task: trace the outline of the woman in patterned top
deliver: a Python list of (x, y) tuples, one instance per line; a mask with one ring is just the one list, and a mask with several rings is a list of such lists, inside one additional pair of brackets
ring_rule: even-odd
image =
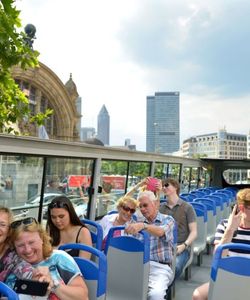
[[(229, 243), (239, 243), (250, 244), (250, 188), (240, 190), (237, 194), (237, 204), (234, 206), (233, 210), (228, 219), (222, 220), (218, 226), (216, 231), (215, 238), (215, 250), (218, 245)], [(193, 300), (208, 300), (209, 283), (206, 283), (196, 288), (193, 294)], [(236, 251), (230, 250), (232, 251), (225, 250), (223, 253), (224, 256), (245, 256), (250, 258), (250, 254), (244, 251), (234, 250)]]
[(21, 220), (16, 221), (11, 224), (11, 241), (14, 246), (17, 253), (20, 257), (31, 264), (34, 268), (33, 275), (34, 280), (44, 281), (49, 283), (47, 299), (76, 300), (88, 300), (88, 292), (87, 287), (81, 275), (81, 272), (73, 258), (65, 252), (61, 250), (53, 250), (48, 233), (44, 229), (34, 218), (26, 218)]
[[(13, 276), (20, 278), (31, 278), (33, 269), (31, 265), (23, 260), (17, 256), (16, 252), (10, 249), (9, 240), (9, 226), (13, 219), (12, 212), (7, 207), (0, 206), (0, 281), (7, 283), (11, 281), (11, 277)], [(13, 288), (14, 284), (9, 286)]]

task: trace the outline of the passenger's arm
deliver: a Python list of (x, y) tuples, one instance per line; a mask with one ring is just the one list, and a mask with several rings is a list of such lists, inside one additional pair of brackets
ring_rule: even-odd
[(188, 224), (189, 230), (189, 234), (185, 242), (185, 245), (184, 243), (177, 246), (177, 254), (179, 254), (183, 252), (186, 248), (186, 247), (190, 246), (197, 237), (197, 224), (196, 222), (192, 222)]
[(78, 275), (70, 281), (67, 285), (62, 283), (56, 283), (51, 276), (48, 266), (38, 266), (33, 272), (33, 279), (42, 282), (44, 281), (49, 283), (48, 291), (51, 292), (55, 293), (58, 297), (59, 299), (64, 300), (88, 300), (88, 290), (86, 285), (82, 276)]
[(133, 188), (124, 195), (126, 196), (130, 196), (131, 198), (134, 194), (139, 188), (140, 187), (144, 186), (145, 184), (146, 186), (146, 182), (147, 178), (144, 179), (138, 183), (133, 187), (131, 187)]
[[(79, 242), (80, 243), (84, 244), (88, 246), (92, 246), (92, 240), (90, 232), (88, 228), (84, 227), (83, 227), (80, 232), (79, 239), (78, 238)], [(80, 251), (79, 257), (84, 257), (82, 258), (90, 259), (91, 257), (91, 253), (83, 251)]]
[[(237, 205), (235, 205), (232, 212), (229, 217), (228, 220), (227, 228), (226, 228), (221, 240), (215, 243), (215, 247), (214, 252), (218, 246), (223, 244), (230, 243), (232, 240), (234, 233), (238, 228), (240, 224), (242, 216), (240, 215), (242, 214), (240, 210), (237, 214)], [(228, 254), (228, 250), (224, 250), (226, 251), (223, 251), (223, 256), (225, 256)]]
[(133, 223), (128, 225), (125, 230), (126, 233), (129, 234), (135, 235), (136, 234), (140, 231), (145, 229), (148, 233), (153, 235), (156, 236), (160, 237), (166, 234), (163, 228), (162, 227), (151, 224), (145, 224), (141, 222), (138, 223)]
[[(80, 275), (78, 275), (67, 285), (60, 284), (55, 290), (54, 292), (58, 297), (59, 299), (64, 300), (88, 300), (88, 290), (86, 285), (83, 279)], [(53, 289), (53, 284), (52, 287)]]

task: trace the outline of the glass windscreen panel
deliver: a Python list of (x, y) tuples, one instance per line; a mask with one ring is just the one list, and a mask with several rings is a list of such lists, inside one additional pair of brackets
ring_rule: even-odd
[(188, 193), (190, 189), (190, 185), (191, 171), (192, 168), (190, 167), (184, 166), (186, 167), (183, 167), (182, 177), (181, 192), (182, 193)]
[(172, 178), (179, 182), (180, 175), (181, 165), (179, 164), (172, 164), (170, 163), (168, 167), (168, 172), (167, 177), (168, 177)]
[[(43, 158), (37, 157), (28, 156), (20, 155), (0, 155), (0, 205), (2, 205), (11, 208), (15, 216), (20, 218), (28, 216), (33, 216), (37, 218), (38, 214), (38, 207), (36, 210), (36, 214), (33, 214), (32, 208), (31, 199), (36, 199), (40, 193), (42, 185), (42, 178), (44, 162)], [(40, 197), (38, 201), (39, 204)], [(31, 209), (29, 208), (31, 205)]]
[(50, 202), (56, 197), (61, 195), (65, 195), (70, 199), (73, 204), (77, 214), (80, 217), (86, 217), (87, 215), (90, 193), (89, 192), (91, 188), (92, 184), (92, 176), (94, 160), (90, 159), (52, 158), (48, 158), (47, 161), (46, 180), (43, 203), (44, 204), (43, 213), (43, 219), (47, 220), (47, 207)]
[(191, 170), (191, 176), (190, 189), (191, 191), (197, 189), (198, 185), (198, 179), (199, 181), (198, 174), (199, 176), (198, 172), (198, 168), (194, 167)]
[(240, 169), (237, 168), (233, 169), (228, 169), (223, 171), (223, 176), (225, 180), (228, 184), (235, 185), (250, 184), (250, 169)]
[(125, 161), (103, 160), (101, 164), (101, 170), (99, 186), (99, 192), (97, 196), (97, 203), (96, 216), (97, 218), (106, 214), (110, 211), (116, 210), (116, 204), (118, 199), (125, 194), (127, 173), (128, 167), (128, 163), (129, 162)]
[(168, 164), (164, 163), (162, 163), (158, 162), (160, 163), (155, 163), (154, 176), (155, 177), (161, 179), (163, 179), (167, 177), (168, 171)]
[[(129, 162), (129, 170), (128, 174), (129, 174), (128, 178), (127, 187), (127, 191), (128, 191), (139, 182), (150, 175), (150, 163), (146, 162)], [(134, 197), (136, 197), (137, 193), (135, 193)]]
[(210, 171), (207, 169), (203, 167), (200, 170), (200, 175), (199, 180), (200, 178), (199, 187), (202, 188), (208, 187), (210, 186), (211, 176)]

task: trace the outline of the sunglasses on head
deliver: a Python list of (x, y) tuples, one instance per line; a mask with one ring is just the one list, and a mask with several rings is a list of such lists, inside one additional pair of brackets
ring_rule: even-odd
[(67, 207), (67, 204), (61, 201), (55, 201), (57, 202), (53, 202), (48, 205), (49, 210), (50, 209), (55, 208), (63, 208)]
[(127, 212), (131, 212), (129, 213), (134, 214), (136, 210), (125, 205), (123, 205), (122, 208), (124, 210)]
[(10, 227), (13, 229), (15, 229), (22, 225), (23, 225), (27, 226), (33, 224), (31, 223), (36, 223), (37, 225), (37, 223), (36, 219), (32, 217), (30, 217), (20, 220), (15, 221), (11, 223)]

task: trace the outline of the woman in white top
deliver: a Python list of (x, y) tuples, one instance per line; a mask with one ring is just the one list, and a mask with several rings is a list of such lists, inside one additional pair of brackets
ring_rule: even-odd
[[(129, 223), (135, 222), (132, 217), (132, 216), (136, 211), (136, 209), (138, 205), (138, 201), (135, 199), (129, 196), (124, 196), (118, 200), (117, 207), (117, 213), (107, 214), (109, 215), (104, 216), (100, 222), (101, 227), (102, 225), (103, 231), (103, 242), (102, 249), (104, 249), (108, 233), (111, 227), (118, 226), (124, 226)], [(123, 235), (123, 232), (119, 232), (115, 234), (117, 235)]]

